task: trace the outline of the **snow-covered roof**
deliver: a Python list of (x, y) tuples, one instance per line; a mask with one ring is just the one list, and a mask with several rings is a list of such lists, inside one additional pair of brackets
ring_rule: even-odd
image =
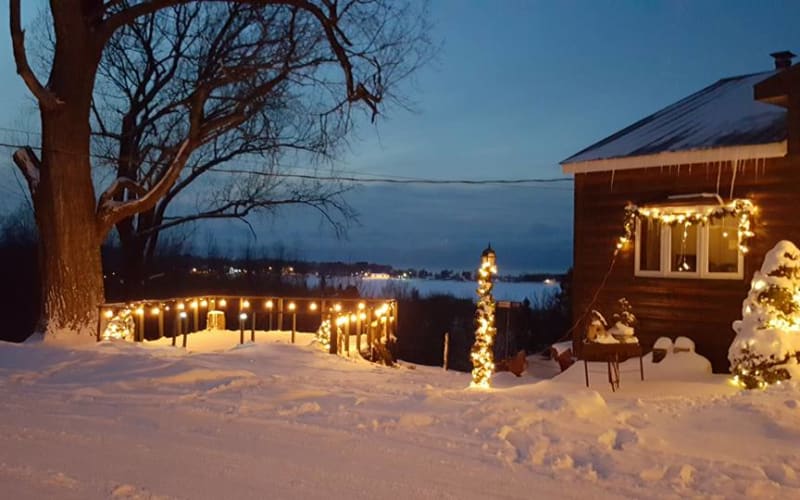
[(698, 162), (785, 156), (787, 135), (786, 112), (784, 108), (754, 100), (754, 85), (776, 74), (776, 70), (759, 73), (723, 79), (647, 117), (592, 145), (561, 162), (564, 171), (568, 173), (632, 168)]

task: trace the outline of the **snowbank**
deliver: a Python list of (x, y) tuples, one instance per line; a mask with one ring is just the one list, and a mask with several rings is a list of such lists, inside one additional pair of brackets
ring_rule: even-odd
[(287, 332), (257, 334), (257, 343), (211, 352), (204, 349), (226, 335), (238, 342), (238, 332), (188, 339), (194, 353), (159, 343), (109, 343), (70, 349), (49, 346), (0, 344), (0, 486), (6, 498), (383, 498), (392, 496), (418, 498), (672, 498), (688, 496), (759, 496), (798, 497), (800, 482), (794, 472), (800, 465), (795, 443), (800, 442), (800, 390), (792, 383), (762, 391), (741, 393), (722, 376), (711, 375), (693, 353), (671, 353), (660, 366), (645, 360), (645, 382), (638, 381), (638, 364), (623, 363), (620, 391), (612, 394), (605, 379), (604, 365), (592, 364), (592, 388), (584, 388), (582, 363), (551, 380), (496, 374), (493, 382), (500, 388), (484, 392), (467, 389), (471, 375), (418, 366), (385, 367), (326, 354), (305, 335), (296, 345), (289, 345)]

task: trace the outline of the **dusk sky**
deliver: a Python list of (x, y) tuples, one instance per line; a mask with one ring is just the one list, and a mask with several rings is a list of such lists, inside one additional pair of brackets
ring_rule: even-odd
[[(638, 119), (723, 77), (772, 69), (771, 52), (788, 49), (800, 54), (800, 1), (562, 1), (556, 2), (435, 0), (430, 3), (434, 26), (433, 38), (442, 44), (435, 61), (420, 71), (402, 91), (414, 103), (415, 113), (394, 107), (373, 126), (363, 125), (336, 167), (351, 173), (448, 179), (561, 177), (559, 161)], [(293, 256), (314, 260), (367, 260), (399, 266), (462, 269), (474, 268), (488, 240), (497, 250), (501, 272), (562, 271), (572, 264), (572, 192), (570, 183), (542, 186), (360, 186), (347, 199), (360, 214), (359, 223), (351, 227), (347, 239), (338, 240), (314, 212), (292, 210), (251, 220), (258, 236), (256, 241), (242, 222), (195, 227), (195, 251), (205, 252), (208, 231), (216, 232), (217, 245), (234, 253), (249, 241), (254, 248), (283, 244)], [(5, 1), (0, 13), (0, 101), (0, 126), (35, 131), (38, 125), (33, 104), (14, 71)], [(0, 148), (0, 191), (8, 211), (23, 200), (23, 192), (13, 179), (9, 148)], [(0, 142), (19, 143), (21, 134), (0, 130)], [(25, 0), (26, 18), (32, 20), (37, 1)]]

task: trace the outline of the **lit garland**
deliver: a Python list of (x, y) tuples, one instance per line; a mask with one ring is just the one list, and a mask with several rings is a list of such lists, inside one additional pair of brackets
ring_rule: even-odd
[(477, 292), (479, 299), (476, 312), (476, 319), (477, 327), (474, 344), (471, 353), (471, 359), (473, 363), (472, 380), (471, 387), (490, 388), (490, 378), (494, 370), (493, 353), (492, 347), (496, 333), (495, 322), (495, 303), (492, 293), (493, 285), (492, 278), (497, 273), (496, 260), (496, 255), (490, 246), (482, 253), (482, 262), (478, 274), (478, 285)]
[(692, 225), (699, 224), (708, 224), (710, 220), (720, 219), (727, 216), (737, 217), (738, 227), (738, 247), (743, 254), (748, 252), (747, 242), (754, 234), (751, 230), (751, 217), (757, 210), (754, 204), (748, 199), (734, 199), (730, 203), (717, 206), (705, 206), (700, 208), (680, 207), (640, 207), (631, 203), (625, 206), (624, 235), (619, 237), (616, 247), (618, 251), (626, 247), (633, 239), (636, 218), (640, 218), (657, 221), (663, 224), (670, 225), (680, 224), (687, 228)]

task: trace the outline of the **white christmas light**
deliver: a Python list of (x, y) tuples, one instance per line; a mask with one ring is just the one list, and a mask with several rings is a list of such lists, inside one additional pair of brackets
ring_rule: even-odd
[(477, 293), (479, 298), (476, 317), (478, 326), (475, 335), (475, 341), (471, 353), (471, 358), (473, 365), (471, 387), (490, 388), (490, 379), (494, 370), (493, 345), (496, 333), (495, 322), (495, 303), (492, 293), (493, 284), (492, 279), (497, 272), (496, 261), (496, 255), (490, 244), (482, 255), (481, 267), (478, 271), (478, 282)]

